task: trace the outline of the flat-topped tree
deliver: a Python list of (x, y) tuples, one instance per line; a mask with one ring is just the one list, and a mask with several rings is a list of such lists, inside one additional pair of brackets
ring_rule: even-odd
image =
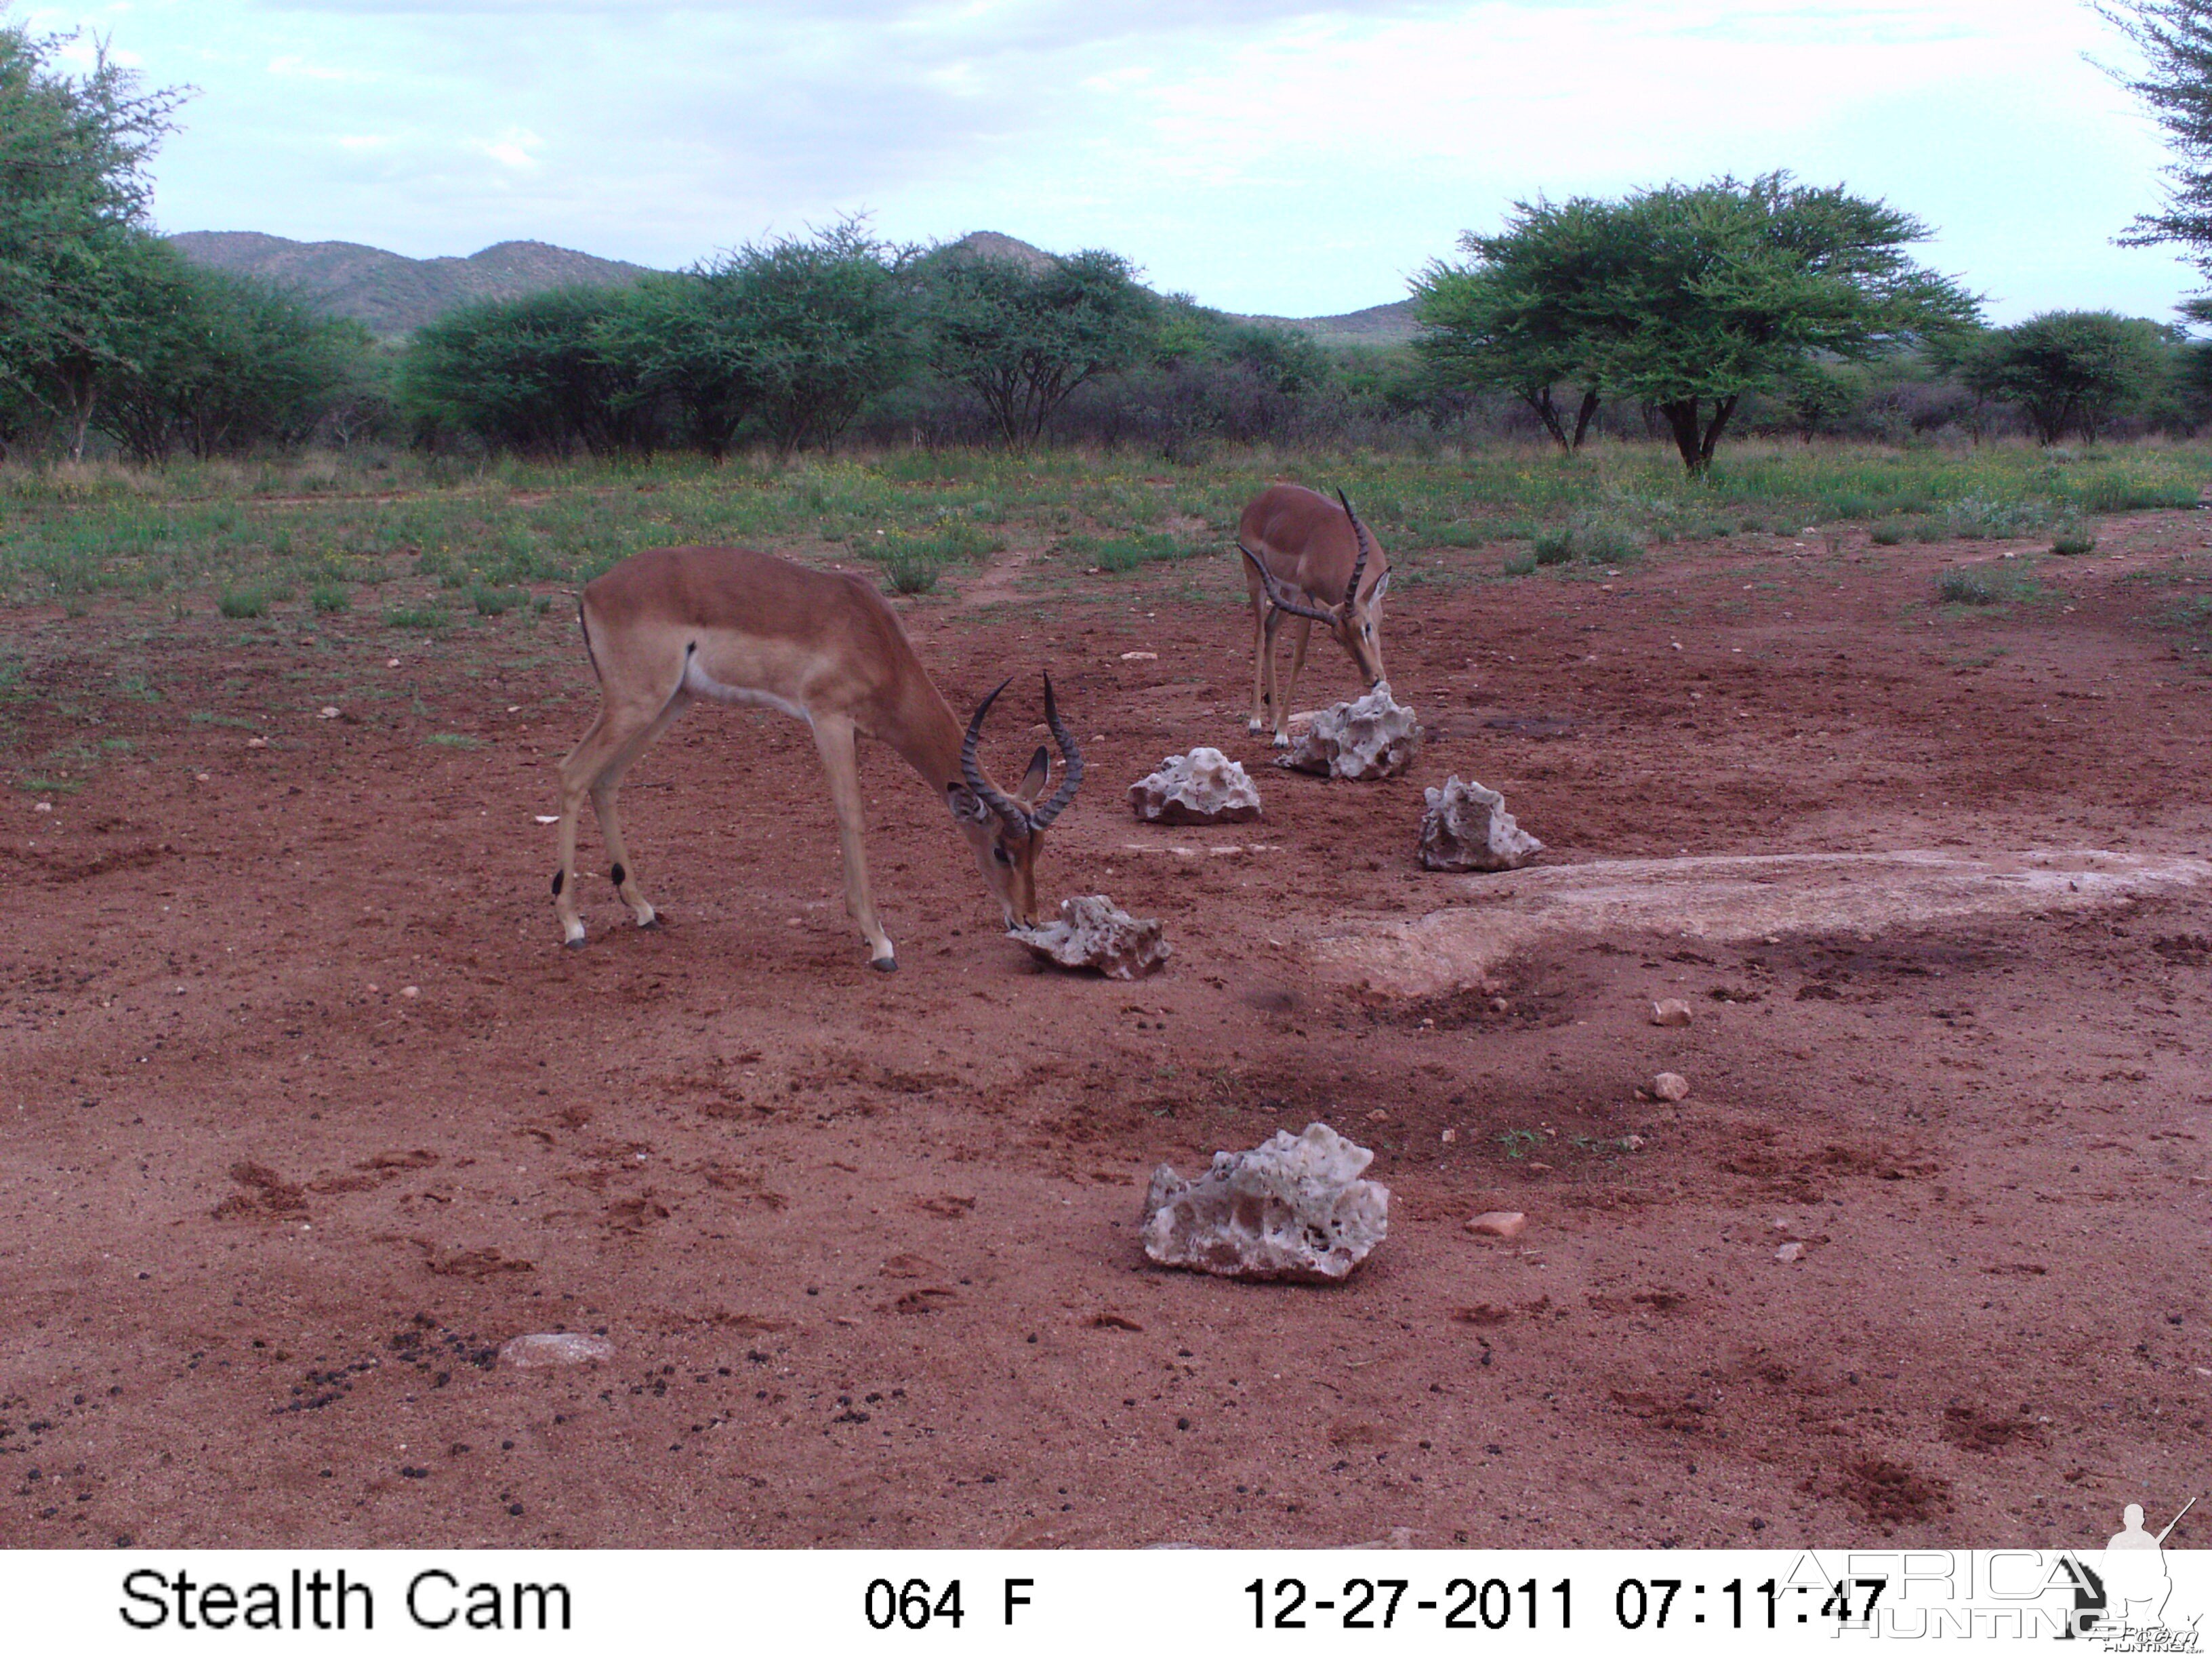
[[(1905, 250), (1929, 234), (1916, 217), (1837, 187), (1802, 186), (1779, 171), (1745, 182), (1727, 176), (1700, 185), (1668, 185), (1613, 202), (1523, 203), (1499, 236), (1462, 239), (1475, 259), (1467, 267), (1432, 266), (1415, 291), (1435, 295), (1434, 315), (1448, 327), (1452, 298), (1474, 295), (1488, 308), (1469, 312), (1493, 337), (1475, 334), (1456, 359), (1480, 373), (1518, 366), (1659, 409), (1690, 473), (1704, 473), (1744, 395), (1788, 392), (1814, 360), (1863, 360), (1972, 323), (1978, 302), (1951, 279), (1918, 266)], [(1448, 346), (1428, 348), (1441, 368), (1455, 361)]]

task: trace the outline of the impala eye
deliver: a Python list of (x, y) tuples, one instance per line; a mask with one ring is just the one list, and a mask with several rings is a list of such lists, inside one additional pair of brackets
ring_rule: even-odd
[(1003, 844), (994, 843), (992, 848), (992, 855), (995, 862), (1002, 866), (1010, 866), (1013, 861), (1010, 854)]

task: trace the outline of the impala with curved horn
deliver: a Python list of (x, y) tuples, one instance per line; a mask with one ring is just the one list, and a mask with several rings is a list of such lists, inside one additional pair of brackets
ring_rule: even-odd
[[(1240, 518), (1237, 546), (1247, 562), (1247, 583), (1255, 617), (1255, 678), (1249, 732), (1273, 731), (1274, 747), (1288, 746), (1286, 722), (1314, 623), (1323, 623), (1346, 649), (1370, 690), (1385, 678), (1381, 651), (1382, 603), (1391, 580), (1389, 559), (1340, 491), (1335, 503), (1304, 487), (1280, 483), (1270, 486), (1247, 506)], [(1275, 635), (1286, 616), (1297, 619), (1288, 684), (1277, 689)], [(1333, 604), (1321, 596), (1341, 594)]]
[(874, 910), (866, 864), (855, 738), (871, 735), (891, 747), (939, 794), (1011, 927), (1036, 924), (1035, 862), (1043, 833), (1073, 799), (1083, 775), (1083, 756), (1058, 713), (1048, 675), (1043, 688), (1047, 723), (1064, 759), (1060, 787), (1038, 805), (1051, 769), (1048, 750), (1040, 746), (1011, 794), (993, 785), (975, 760), (984, 721), (1005, 684), (984, 698), (964, 730), (918, 659), (896, 615), (872, 585), (856, 575), (821, 571), (762, 553), (727, 548), (656, 549), (628, 558), (585, 586), (579, 608), (585, 643), (603, 696), (599, 716), (562, 764), (558, 868), (551, 884), (567, 945), (581, 945), (586, 933), (575, 906), (574, 848), (582, 800), (590, 796), (605, 842), (616, 890), (641, 927), (654, 926), (658, 915), (639, 890), (623, 846), (616, 805), (622, 776), (696, 697), (769, 708), (805, 721), (816, 739), (836, 820), (848, 909), (867, 942), (874, 968), (894, 971), (896, 954)]

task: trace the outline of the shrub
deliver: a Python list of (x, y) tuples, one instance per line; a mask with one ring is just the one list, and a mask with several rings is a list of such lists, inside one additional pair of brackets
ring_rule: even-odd
[(2084, 555), (2094, 550), (2096, 538), (2086, 522), (2077, 519), (2061, 522), (2055, 532), (2051, 549), (2054, 554), (2069, 556)]
[(1533, 574), (1538, 566), (1538, 559), (1533, 553), (1507, 556), (1503, 565), (1503, 574), (1509, 577), (1518, 577)]
[(936, 587), (942, 568), (941, 562), (919, 553), (901, 550), (891, 553), (884, 561), (888, 579), (894, 590), (904, 595), (932, 592)]
[(2002, 596), (1987, 579), (1972, 569), (1954, 567), (1940, 573), (1936, 584), (1939, 598), (1948, 603), (1976, 605), (1984, 605), (1999, 603)]
[(1534, 556), (1538, 565), (1560, 565), (1577, 558), (1591, 563), (1620, 563), (1637, 558), (1644, 550), (1641, 543), (1626, 526), (1613, 520), (1577, 514), (1563, 526), (1550, 526), (1533, 538)]
[(1893, 546), (1901, 544), (1907, 532), (1907, 526), (1900, 520), (1892, 519), (1878, 521), (1869, 528), (1869, 539), (1872, 544), (1881, 546)]
[(391, 607), (383, 613), (383, 623), (387, 628), (431, 632), (441, 631), (449, 625), (449, 619), (444, 611), (432, 607)]
[(267, 589), (258, 586), (225, 590), (218, 599), (218, 609), (224, 617), (233, 619), (263, 618), (267, 613), (271, 596)]
[(323, 583), (316, 586), (311, 592), (310, 599), (313, 610), (319, 614), (334, 614), (348, 611), (350, 608), (350, 596), (343, 586), (334, 583)]
[(476, 611), (482, 616), (498, 616), (527, 601), (529, 595), (518, 590), (499, 589), (477, 584), (471, 588), (471, 599)]

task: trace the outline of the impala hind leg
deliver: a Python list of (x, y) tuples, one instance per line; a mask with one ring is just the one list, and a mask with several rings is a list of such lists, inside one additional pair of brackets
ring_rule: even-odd
[(896, 971), (897, 965), (893, 945), (882, 927), (874, 910), (867, 872), (863, 837), (862, 800), (858, 777), (854, 725), (848, 718), (829, 716), (813, 720), (814, 735), (825, 771), (836, 822), (847, 908), (868, 944), (872, 967), (885, 972)]
[[(666, 720), (669, 706), (648, 707), (605, 700), (592, 726), (560, 765), (561, 821), (558, 834), (558, 865), (552, 881), (553, 894), (566, 945), (577, 947), (585, 942), (586, 932), (576, 905), (575, 846), (582, 806), (608, 769), (635, 744), (632, 758)], [(604, 832), (611, 821), (605, 805), (596, 802)], [(610, 847), (611, 854), (619, 861), (621, 854)], [(618, 828), (610, 841), (619, 840)]]
[(689, 697), (679, 689), (646, 729), (625, 740), (591, 788), (591, 796), (611, 862), (611, 873), (619, 899), (629, 908), (639, 927), (654, 927), (659, 920), (654, 908), (643, 897), (628, 856), (618, 818), (617, 799), (623, 774), (653, 744), (688, 704)]

